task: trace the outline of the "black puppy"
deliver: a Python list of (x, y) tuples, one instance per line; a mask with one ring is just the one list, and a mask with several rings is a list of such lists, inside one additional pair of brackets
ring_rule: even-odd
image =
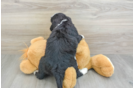
[(42, 79), (50, 75), (53, 75), (56, 79), (57, 84), (58, 88), (62, 88), (62, 83), (64, 78), (65, 70), (69, 67), (73, 66), (75, 68), (77, 75), (77, 77), (79, 77), (83, 75), (83, 73), (79, 71), (75, 58), (74, 58), (76, 53), (76, 49), (78, 44), (82, 38), (82, 36), (78, 34), (78, 33), (70, 18), (65, 15), (61, 13), (56, 13), (51, 19), (52, 24), (50, 29), (52, 32), (47, 40), (46, 50), (45, 52), (45, 56), (42, 57), (39, 64), (39, 71), (34, 74), (38, 77), (36, 78)]

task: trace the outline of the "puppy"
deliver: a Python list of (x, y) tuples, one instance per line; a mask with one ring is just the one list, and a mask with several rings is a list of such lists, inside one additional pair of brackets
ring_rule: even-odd
[(60, 88), (62, 88), (62, 84), (64, 77), (65, 71), (68, 67), (72, 67), (71, 66), (75, 68), (77, 74), (77, 78), (83, 75), (85, 73), (80, 72), (77, 66), (76, 60), (75, 59), (76, 49), (78, 44), (82, 38), (83, 37), (79, 35), (77, 31), (70, 18), (62, 13), (58, 13), (51, 17), (52, 26), (51, 24), (50, 30), (52, 31), (48, 39), (47, 38), (47, 42), (45, 56), (42, 57), (39, 64), (39, 71), (35, 73), (36, 77), (40, 79), (42, 79), (50, 75), (53, 75), (55, 78), (57, 83), (57, 87)]

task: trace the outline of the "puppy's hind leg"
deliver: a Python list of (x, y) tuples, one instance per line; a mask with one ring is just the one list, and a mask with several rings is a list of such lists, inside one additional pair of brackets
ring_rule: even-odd
[(34, 73), (38, 79), (42, 79), (49, 76), (49, 75), (45, 73), (44, 68), (40, 68), (43, 66), (39, 66), (39, 70), (34, 72)]
[(64, 80), (64, 74), (59, 73), (55, 72), (57, 73), (54, 72), (53, 74), (56, 80), (57, 86), (57, 88), (62, 88), (63, 78)]
[(39, 71), (35, 73), (35, 74), (38, 79), (42, 79), (49, 76), (50, 75), (48, 75), (43, 72)]

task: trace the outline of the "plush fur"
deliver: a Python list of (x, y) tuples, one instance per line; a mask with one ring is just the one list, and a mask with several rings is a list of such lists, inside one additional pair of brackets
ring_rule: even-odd
[(20, 57), (24, 60), (20, 63), (20, 69), (23, 73), (27, 74), (31, 74), (32, 73), (36, 70), (38, 69), (39, 62), (41, 58), (41, 57), (45, 55), (46, 44), (46, 40), (42, 37), (39, 37), (35, 38), (31, 40), (31, 44), (30, 47), (26, 47), (28, 48), (21, 50), (25, 53)]
[[(77, 74), (77, 78), (78, 77), (82, 76), (82, 74), (79, 70), (77, 66), (76, 60), (74, 58), (76, 53), (76, 49), (78, 45), (78, 44), (82, 38), (83, 37), (79, 35), (77, 31), (70, 18), (65, 15), (61, 13), (56, 13), (51, 19), (52, 25), (50, 29), (52, 31), (48, 39), (47, 38), (47, 43), (46, 47), (45, 56), (42, 57), (39, 64), (39, 72), (36, 73), (37, 78), (42, 79), (50, 75), (53, 75), (56, 79), (57, 84), (58, 88), (62, 88), (63, 79), (64, 79), (65, 70), (69, 67), (71, 67), (71, 66), (75, 68)], [(64, 20), (66, 21), (63, 21)]]
[[(86, 68), (91, 69), (91, 68), (93, 69), (99, 74), (105, 77), (109, 77), (113, 75), (114, 71), (114, 67), (112, 63), (105, 55), (99, 54), (92, 57), (90, 57), (90, 51), (88, 45), (85, 40), (86, 39), (82, 39), (79, 43), (77, 48), (76, 57), (77, 64), (79, 69), (83, 69)], [(31, 45), (22, 51), (24, 51), (24, 54), (21, 56), (26, 60), (23, 60), (20, 64), (20, 69), (23, 73), (27, 74), (31, 74), (32, 73), (36, 70), (38, 70), (39, 60), (40, 62), (41, 57), (45, 55), (46, 42), (48, 42), (42, 37), (38, 37), (31, 40)], [(74, 88), (74, 87), (76, 83), (76, 74), (77, 76), (75, 69), (72, 67), (68, 67), (66, 71), (65, 72), (63, 83), (63, 88)]]

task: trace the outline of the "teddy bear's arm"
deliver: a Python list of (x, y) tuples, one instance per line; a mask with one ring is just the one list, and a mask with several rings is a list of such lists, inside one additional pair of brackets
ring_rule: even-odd
[(20, 69), (23, 73), (27, 74), (31, 74), (36, 70), (38, 69), (30, 63), (29, 60), (23, 60), (20, 64)]

